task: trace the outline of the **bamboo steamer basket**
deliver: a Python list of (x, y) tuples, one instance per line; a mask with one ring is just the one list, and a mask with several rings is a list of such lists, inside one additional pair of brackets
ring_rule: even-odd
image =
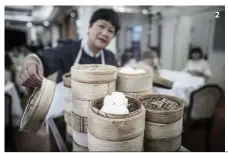
[(117, 83), (117, 91), (126, 92), (144, 92), (152, 89), (153, 78), (152, 71), (146, 70), (146, 73), (134, 74), (128, 74), (126, 73), (118, 72), (117, 80), (116, 85)]
[(73, 142), (72, 139), (72, 134), (73, 130), (71, 126), (67, 124), (66, 125), (66, 140), (68, 143), (72, 143)]
[(89, 132), (96, 137), (103, 140), (116, 141), (122, 141), (131, 139), (137, 137), (144, 132), (145, 126), (145, 109), (143, 105), (137, 100), (133, 98), (129, 97), (127, 97), (129, 106), (128, 107), (130, 113), (129, 114), (121, 115), (111, 114), (105, 113), (101, 111), (100, 110), (103, 105), (103, 103), (104, 97), (98, 99), (91, 102), (89, 106), (88, 113), (88, 124)]
[(125, 96), (127, 96), (137, 99), (142, 96), (145, 95), (151, 94), (152, 93), (152, 89), (150, 89), (150, 90), (142, 92), (123, 92)]
[(64, 86), (64, 100), (71, 101), (72, 96), (71, 92), (71, 88), (67, 87)]
[(66, 124), (66, 130), (67, 134), (72, 136), (73, 131), (72, 127), (68, 124)]
[(181, 135), (179, 135), (179, 136), (175, 138), (162, 139), (158, 140), (160, 139), (145, 139), (144, 142), (144, 148), (147, 153), (147, 151), (152, 152), (171, 152), (178, 151), (181, 147)]
[(63, 78), (63, 83), (65, 87), (71, 88), (71, 73), (65, 73), (62, 78)]
[(71, 114), (71, 125), (74, 130), (82, 133), (87, 133), (88, 125), (88, 118), (86, 117), (82, 117), (73, 113), (72, 111)]
[(72, 96), (71, 92), (71, 88), (64, 86), (64, 100), (69, 101), (71, 101)]
[(64, 111), (69, 112), (71, 112), (72, 108), (72, 100), (66, 99), (64, 99), (64, 103), (65, 101), (64, 106)]
[(73, 143), (73, 147), (72, 151), (75, 152), (88, 152), (88, 148), (86, 147), (81, 146), (74, 142)]
[(90, 101), (86, 101), (80, 100), (73, 98), (72, 99), (72, 111), (73, 113), (82, 117), (88, 117), (88, 108)]
[(180, 99), (176, 97), (166, 95), (156, 94), (148, 94), (150, 95), (146, 95), (139, 97), (139, 101), (146, 107), (146, 121), (154, 122), (157, 123), (161, 123), (165, 124), (172, 123), (181, 119), (183, 116), (184, 105), (183, 100)]
[(69, 101), (70, 101), (72, 96), (71, 91), (71, 74), (69, 73), (67, 73), (63, 75), (63, 79), (64, 91), (64, 99), (68, 100)]
[(109, 65), (97, 64), (84, 64), (82, 65), (72, 66), (71, 68), (71, 72), (72, 80), (77, 81), (75, 82), (90, 83), (95, 83), (95, 84), (112, 82), (112, 81), (116, 80), (117, 76), (117, 67)]
[(182, 131), (183, 115), (183, 110), (184, 106), (183, 101), (178, 98), (170, 96), (164, 95), (155, 95), (149, 94), (151, 95), (147, 95), (140, 97), (139, 98), (140, 102), (146, 107), (146, 113), (145, 134), (145, 138), (144, 143), (145, 151), (169, 151), (169, 152), (173, 151), (177, 151), (181, 146), (181, 135)]
[(44, 77), (41, 86), (42, 87), (35, 88), (35, 89), (32, 95), (29, 100), (22, 117), (20, 125), (20, 131), (24, 131), (33, 132), (33, 133), (37, 132), (43, 123), (48, 112), (54, 96), (55, 91), (56, 83), (52, 81), (45, 78)]
[(71, 116), (71, 112), (65, 111), (64, 112), (64, 120), (66, 124), (71, 125), (72, 124), (72, 120), (71, 122), (72, 119)]
[(77, 131), (73, 131), (73, 141), (77, 144), (83, 147), (87, 147), (88, 149), (88, 138), (87, 133), (82, 133)]
[(128, 140), (118, 141), (113, 141), (103, 140), (96, 137), (89, 132), (88, 133), (88, 145), (89, 151), (102, 151), (113, 152), (111, 151), (118, 152), (124, 152), (126, 151), (139, 152), (143, 151), (143, 145), (144, 133), (142, 132), (139, 136)]
[(182, 128), (183, 118), (181, 118), (181, 119), (175, 122), (167, 124), (163, 124), (159, 123), (151, 122), (146, 121), (145, 126), (145, 138), (148, 139), (165, 139), (178, 137), (182, 132)]
[(71, 85), (72, 97), (74, 97), (76, 99), (87, 101), (93, 100), (107, 95), (108, 94), (113, 92), (116, 91), (116, 81), (114, 81), (106, 83), (96, 83), (92, 84), (77, 82), (73, 80), (71, 80)]

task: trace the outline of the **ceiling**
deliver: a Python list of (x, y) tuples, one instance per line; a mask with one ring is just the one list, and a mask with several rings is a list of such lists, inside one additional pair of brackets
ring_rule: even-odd
[(29, 6), (5, 6), (5, 20), (7, 23), (16, 24), (21, 25), (19, 24), (24, 24), (28, 22), (30, 22), (34, 24), (43, 24), (44, 21), (53, 22), (61, 22), (62, 20), (62, 19), (66, 13), (68, 11), (73, 7), (71, 6)]

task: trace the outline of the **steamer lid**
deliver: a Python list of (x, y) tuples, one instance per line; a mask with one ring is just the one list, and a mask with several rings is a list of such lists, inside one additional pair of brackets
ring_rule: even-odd
[(20, 127), (20, 131), (23, 131), (36, 133), (43, 123), (50, 107), (54, 96), (55, 91), (56, 83), (47, 79), (43, 78), (42, 84), (41, 87), (39, 87), (35, 88), (32, 95), (29, 99), (26, 107), (21, 120)]

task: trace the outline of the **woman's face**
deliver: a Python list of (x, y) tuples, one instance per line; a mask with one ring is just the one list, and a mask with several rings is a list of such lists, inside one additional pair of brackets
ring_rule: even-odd
[(195, 51), (192, 55), (192, 59), (195, 60), (199, 60), (200, 58), (200, 53), (196, 52)]
[(105, 48), (110, 42), (115, 35), (115, 27), (109, 22), (105, 20), (98, 20), (91, 25), (90, 26), (88, 30), (88, 39), (90, 43), (91, 44), (96, 48), (100, 50), (101, 49)]

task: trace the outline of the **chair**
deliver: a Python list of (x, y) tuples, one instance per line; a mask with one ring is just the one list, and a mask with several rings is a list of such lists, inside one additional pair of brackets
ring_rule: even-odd
[(223, 91), (218, 85), (212, 84), (208, 84), (195, 91), (191, 93), (190, 98), (190, 103), (189, 108), (187, 114), (187, 120), (185, 126), (186, 131), (184, 132), (189, 132), (192, 130), (196, 129), (203, 128), (207, 130), (207, 133), (205, 138), (206, 144), (206, 151), (210, 151), (211, 149), (210, 140), (211, 132), (213, 121), (215, 115), (215, 111), (217, 107), (223, 96)]

